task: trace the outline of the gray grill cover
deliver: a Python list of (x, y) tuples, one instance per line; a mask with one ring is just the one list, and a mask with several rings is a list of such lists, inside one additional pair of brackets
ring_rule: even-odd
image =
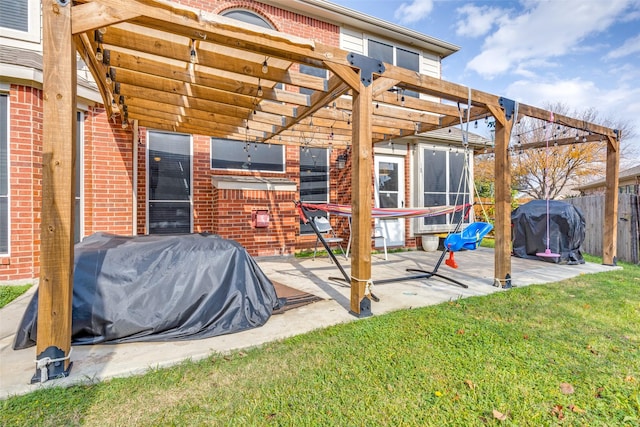
[(585, 237), (586, 230), (584, 217), (578, 209), (569, 203), (549, 199), (549, 247), (552, 253), (560, 254), (560, 257), (538, 257), (535, 253), (544, 253), (546, 248), (547, 223), (546, 200), (533, 200), (519, 207), (512, 212), (511, 219), (512, 223), (513, 253), (516, 257), (542, 260), (547, 262), (569, 264), (581, 264), (585, 262), (580, 249)]
[[(72, 312), (72, 344), (118, 343), (140, 341), (160, 341), (197, 339), (232, 333), (263, 325), (280, 305), (274, 286), (243, 247), (231, 240), (227, 240), (215, 235), (200, 234), (161, 236), (154, 235), (129, 237), (97, 233), (75, 246), (73, 303)], [(14, 349), (20, 349), (35, 345), (36, 335), (38, 295), (36, 291), (26, 310), (14, 342)]]

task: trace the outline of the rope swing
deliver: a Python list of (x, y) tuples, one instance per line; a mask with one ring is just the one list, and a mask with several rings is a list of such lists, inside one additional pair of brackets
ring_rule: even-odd
[[(545, 189), (546, 209), (546, 248), (544, 252), (537, 252), (535, 256), (547, 258), (558, 258), (562, 256), (557, 253), (553, 253), (550, 248), (550, 225), (549, 202), (550, 196), (548, 182), (547, 183), (548, 176), (549, 142), (549, 137), (550, 131), (546, 131), (546, 142), (545, 165), (543, 172), (543, 184)], [(551, 112), (550, 119), (550, 129), (553, 129), (554, 117), (553, 112)]]

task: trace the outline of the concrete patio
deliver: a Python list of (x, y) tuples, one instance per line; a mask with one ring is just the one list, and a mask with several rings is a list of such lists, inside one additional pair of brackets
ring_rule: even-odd
[[(317, 259), (273, 258), (256, 259), (260, 266), (270, 279), (323, 298), (323, 300), (275, 315), (262, 327), (234, 334), (199, 340), (149, 343), (134, 343), (107, 345), (74, 346), (71, 355), (73, 366), (69, 377), (31, 385), (30, 380), (35, 372), (35, 347), (17, 351), (12, 350), (14, 335), (35, 287), (0, 311), (0, 398), (27, 393), (41, 388), (99, 381), (109, 378), (140, 374), (152, 368), (169, 366), (187, 359), (196, 360), (204, 358), (213, 353), (223, 353), (259, 345), (335, 324), (358, 320), (349, 313), (350, 301), (350, 287), (346, 284), (328, 278), (341, 276), (340, 272), (327, 256)], [(456, 258), (459, 268), (455, 270), (443, 264), (438, 272), (468, 285), (466, 289), (440, 278), (400, 281), (374, 286), (373, 292), (381, 301), (372, 303), (373, 316), (397, 310), (427, 306), (459, 298), (484, 295), (504, 290), (493, 285), (494, 253), (492, 249), (480, 248), (476, 250), (456, 253)], [(552, 282), (577, 276), (620, 268), (589, 263), (578, 265), (558, 265), (541, 261), (512, 258), (512, 286), (517, 287)], [(416, 274), (406, 272), (407, 268), (433, 270), (441, 252), (412, 251), (389, 254), (389, 259), (385, 261), (383, 255), (373, 255), (372, 276), (374, 281)], [(337, 257), (348, 272), (349, 264), (342, 256)]]

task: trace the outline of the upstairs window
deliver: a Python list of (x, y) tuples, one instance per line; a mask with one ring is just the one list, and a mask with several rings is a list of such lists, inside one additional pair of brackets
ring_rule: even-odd
[(0, 36), (32, 42), (40, 42), (40, 0), (12, 0), (2, 2), (0, 16)]
[(228, 11), (221, 14), (223, 16), (241, 21), (247, 23), (269, 29), (274, 29), (264, 18), (257, 14), (247, 10), (239, 9), (233, 9), (235, 10)]
[[(407, 69), (418, 72), (420, 71), (420, 57), (418, 53), (386, 43), (370, 39), (368, 41), (368, 56), (374, 58), (378, 59), (386, 63), (398, 66)], [(407, 90), (401, 93), (405, 96), (417, 97), (420, 95), (416, 92)]]

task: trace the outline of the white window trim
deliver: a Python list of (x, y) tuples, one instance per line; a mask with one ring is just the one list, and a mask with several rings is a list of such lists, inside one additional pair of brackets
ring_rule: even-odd
[(5, 37), (13, 39), (35, 43), (41, 43), (41, 2), (38, 0), (28, 0), (28, 31), (20, 31), (8, 28), (0, 27), (0, 37)]
[[(163, 133), (175, 133), (161, 130), (147, 129), (146, 135), (145, 158), (145, 234), (149, 236), (149, 181), (149, 154), (150, 134), (154, 132)], [(190, 213), (190, 233), (193, 233), (194, 225), (194, 206), (193, 199), (194, 195), (193, 166), (194, 157), (193, 152), (194, 146), (192, 134), (188, 134), (176, 133), (181, 135), (188, 135), (190, 139), (189, 156), (190, 154), (190, 193), (189, 197)]]
[(11, 119), (10, 121), (11, 102), (10, 93), (4, 90), (4, 87), (0, 87), (0, 95), (7, 96), (7, 109), (6, 113), (7, 117), (7, 126), (6, 130), (7, 134), (7, 179), (8, 185), (7, 202), (7, 252), (0, 252), (0, 257), (10, 257), (12, 248), (11, 241), (11, 231), (12, 227), (11, 220), (11, 137)]

